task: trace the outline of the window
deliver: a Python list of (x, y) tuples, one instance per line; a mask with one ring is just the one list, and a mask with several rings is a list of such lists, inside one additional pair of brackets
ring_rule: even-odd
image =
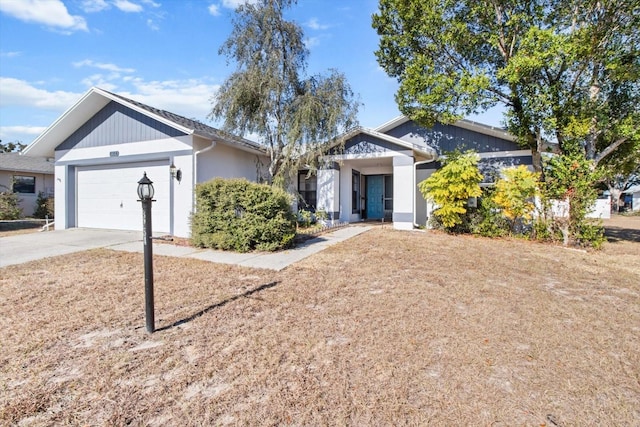
[(384, 207), (385, 211), (393, 211), (393, 175), (384, 175)]
[(17, 193), (28, 194), (35, 194), (35, 177), (29, 176), (17, 176), (17, 175), (13, 177), (13, 192)]
[(352, 213), (360, 213), (360, 174), (358, 171), (352, 170)]
[(316, 206), (317, 182), (317, 177), (314, 175), (309, 176), (308, 171), (300, 171), (298, 175), (298, 192), (300, 196), (301, 200), (300, 209), (315, 211)]

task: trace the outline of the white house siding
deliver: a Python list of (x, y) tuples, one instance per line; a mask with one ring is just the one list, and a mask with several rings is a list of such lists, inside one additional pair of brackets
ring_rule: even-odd
[(267, 158), (220, 143), (217, 143), (212, 149), (205, 151), (198, 155), (197, 160), (197, 183), (205, 182), (214, 178), (245, 178), (250, 181), (260, 181), (260, 179), (266, 177), (268, 162)]
[(352, 213), (352, 173), (354, 169), (353, 165), (347, 162), (340, 168), (340, 176), (339, 183), (340, 181), (339, 194), (341, 194), (339, 208), (341, 222), (355, 222), (361, 220), (359, 213)]
[(316, 196), (317, 200), (317, 210), (323, 210), (327, 213), (330, 220), (338, 220), (340, 216), (340, 169), (338, 165), (332, 165), (331, 168), (319, 169), (317, 172), (317, 192)]
[(607, 196), (603, 198), (598, 198), (594, 204), (591, 211), (587, 213), (587, 218), (608, 219), (611, 217), (611, 198)]
[(414, 206), (414, 158), (408, 155), (403, 155), (393, 157), (393, 176), (394, 180), (393, 209), (393, 220), (394, 228), (402, 230), (411, 230), (413, 227), (414, 214), (413, 216)]
[[(432, 204), (427, 201), (419, 190), (418, 184), (425, 180), (434, 173), (437, 169), (422, 169), (416, 166), (415, 174), (416, 178), (415, 179), (415, 224), (419, 226), (426, 226), (428, 218), (431, 214), (433, 208)], [(434, 166), (432, 162), (430, 166)]]
[[(191, 136), (182, 136), (174, 138), (81, 148), (56, 151), (56, 226), (60, 229), (83, 226), (130, 229), (142, 229), (140, 208), (140, 221), (135, 219), (135, 214), (123, 213), (131, 207), (132, 199), (128, 199), (125, 207), (124, 197), (131, 192), (121, 188), (122, 183), (112, 182), (111, 171), (120, 169), (144, 172), (146, 163), (153, 170), (154, 176), (149, 171), (148, 178), (157, 183), (156, 198), (162, 202), (154, 205), (154, 214), (158, 216), (158, 220), (152, 221), (154, 232), (169, 233), (181, 237), (188, 237), (189, 233), (188, 220), (191, 209), (192, 179), (191, 153), (192, 149)], [(119, 202), (112, 212), (115, 217), (101, 223), (78, 217), (92, 211), (88, 204), (78, 204), (78, 191), (83, 192), (87, 188), (79, 180), (91, 175), (95, 178), (100, 175), (86, 173), (91, 170), (101, 170), (105, 171), (101, 178), (105, 181), (100, 190), (115, 195), (122, 197), (122, 209)], [(172, 179), (167, 183), (171, 161), (183, 172), (183, 179), (180, 183)], [(137, 182), (142, 176), (141, 172), (138, 178), (131, 176), (133, 197), (137, 188)], [(165, 173), (157, 165), (165, 165)], [(119, 208), (123, 211), (121, 216), (116, 215)], [(157, 176), (163, 172), (165, 176)]]

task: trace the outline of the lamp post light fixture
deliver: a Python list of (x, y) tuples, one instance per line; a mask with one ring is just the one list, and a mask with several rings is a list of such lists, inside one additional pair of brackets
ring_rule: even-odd
[(153, 201), (154, 191), (153, 183), (147, 176), (145, 171), (143, 176), (138, 182), (137, 193), (142, 204), (143, 214), (143, 234), (144, 256), (145, 286), (145, 307), (146, 329), (148, 333), (153, 333), (155, 329), (154, 310), (153, 270), (152, 239), (152, 228), (151, 205)]

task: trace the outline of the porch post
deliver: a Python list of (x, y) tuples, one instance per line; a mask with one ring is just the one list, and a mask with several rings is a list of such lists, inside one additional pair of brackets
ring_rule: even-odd
[(402, 155), (393, 157), (393, 187), (394, 192), (393, 209), (393, 223), (395, 229), (404, 230), (409, 230), (413, 229), (414, 187), (415, 189), (413, 164), (414, 160), (412, 156)]

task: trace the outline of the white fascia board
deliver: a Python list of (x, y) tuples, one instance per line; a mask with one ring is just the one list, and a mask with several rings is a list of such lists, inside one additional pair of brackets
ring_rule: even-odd
[(512, 157), (527, 156), (532, 154), (530, 150), (517, 150), (513, 151), (487, 152), (477, 153), (482, 158), (499, 158)]
[(55, 148), (59, 144), (68, 137), (109, 102), (97, 94), (95, 88), (92, 88), (78, 101), (68, 109), (28, 146), (23, 150), (23, 154), (29, 156), (34, 156), (53, 157)]
[(397, 117), (386, 122), (380, 126), (374, 129), (375, 131), (380, 132), (386, 132), (409, 121), (409, 118), (403, 115)]
[(23, 151), (23, 155), (34, 156), (53, 157), (55, 148), (111, 101), (116, 102), (153, 119), (163, 123), (188, 135), (192, 135), (194, 130), (185, 127), (152, 113), (98, 88), (93, 87), (82, 96), (75, 104), (68, 109), (51, 125), (27, 147)]

